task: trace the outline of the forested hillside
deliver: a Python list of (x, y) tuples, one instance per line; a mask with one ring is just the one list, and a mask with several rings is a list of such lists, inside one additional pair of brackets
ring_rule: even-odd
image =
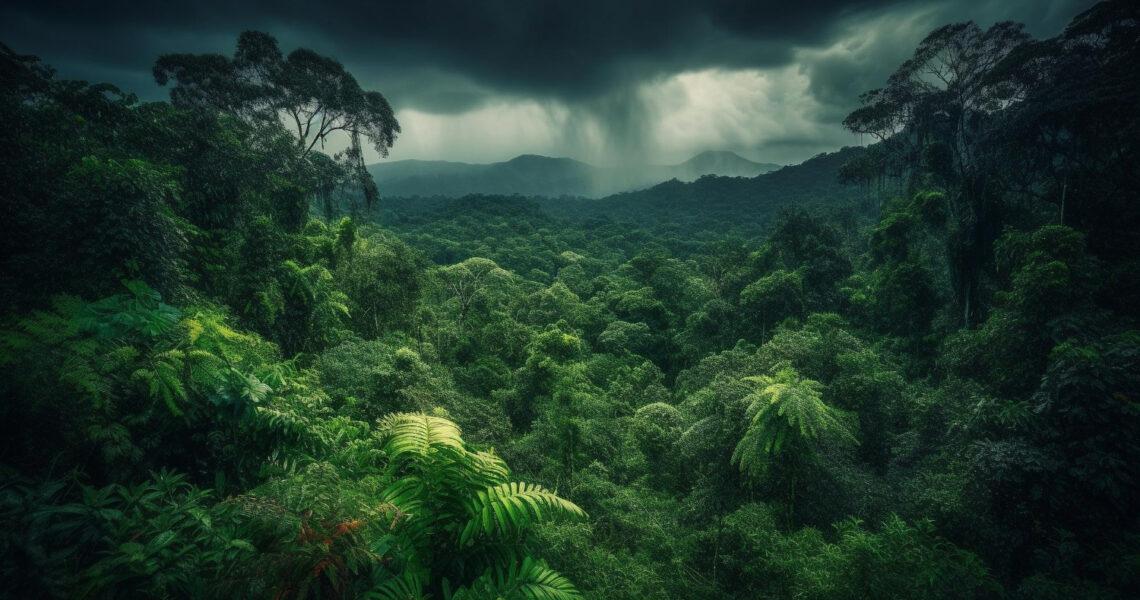
[(731, 152), (710, 152), (702, 153), (677, 165), (649, 165), (631, 164), (618, 167), (599, 167), (571, 159), (532, 155), (522, 155), (503, 162), (480, 164), (440, 161), (407, 160), (372, 164), (367, 169), (389, 196), (406, 197), (457, 197), (472, 194), (507, 195), (517, 194), (553, 198), (567, 196), (596, 197), (649, 187), (670, 180), (692, 181), (706, 175), (749, 177), (779, 169), (779, 165), (752, 162)]
[(468, 194), (457, 199), (444, 194), (433, 196), (386, 196), (384, 202), (368, 206), (358, 192), (335, 194), (319, 205), (318, 215), (326, 221), (349, 215), (393, 228), (419, 227), (428, 222), (451, 222), (461, 213), (490, 213), (509, 215), (512, 221), (535, 223), (537, 218), (550, 228), (577, 227), (594, 222), (625, 223), (627, 230), (642, 228), (671, 231), (689, 236), (730, 234), (744, 237), (766, 235), (779, 211), (792, 208), (825, 212), (830, 219), (855, 234), (853, 220), (862, 219), (865, 226), (879, 214), (875, 207), (886, 189), (897, 190), (903, 185), (896, 177), (884, 176), (880, 181), (845, 184), (841, 181), (850, 163), (857, 163), (867, 154), (864, 148), (845, 148), (835, 152), (822, 154), (801, 163), (749, 178), (707, 175), (689, 183), (674, 179), (643, 190), (615, 194), (596, 199), (514, 194)]
[[(362, 148), (385, 154), (398, 140), (401, 128), (385, 96), (363, 89), (338, 61), (304, 48), (286, 53), (265, 33), (243, 32), (233, 56), (174, 54), (155, 57), (154, 77), (171, 92), (169, 101), (145, 102), (110, 85), (60, 79), (38, 59), (0, 45), (0, 103), (9, 135), (0, 147), (2, 316), (0, 323), (0, 596), (16, 598), (336, 598), (470, 600), (804, 598), (1134, 598), (1140, 596), (1140, 161), (1140, 10), (1131, 2), (1104, 2), (1079, 15), (1057, 38), (1033, 39), (1017, 24), (952, 24), (935, 30), (844, 124), (876, 141), (753, 178), (707, 177), (594, 200), (485, 196), (394, 199), (370, 179)], [(335, 128), (350, 139), (346, 151), (330, 157), (320, 147)]]

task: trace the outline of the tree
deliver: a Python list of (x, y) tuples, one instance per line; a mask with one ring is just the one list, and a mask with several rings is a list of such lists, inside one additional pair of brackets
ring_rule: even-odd
[(465, 327), (471, 310), (478, 300), (485, 298), (496, 281), (508, 280), (511, 276), (509, 272), (499, 267), (494, 261), (484, 258), (474, 257), (453, 265), (441, 267), (436, 273), (440, 287), (457, 305), (457, 323), (461, 330)]
[(674, 446), (681, 435), (682, 416), (675, 406), (663, 402), (653, 402), (638, 408), (631, 423), (630, 434), (637, 448), (644, 454), (650, 469), (658, 481), (666, 481), (674, 463)]
[(370, 203), (378, 198), (374, 183), (365, 168), (361, 138), (367, 138), (381, 156), (386, 156), (401, 129), (388, 100), (379, 92), (363, 90), (353, 76), (336, 60), (302, 47), (284, 56), (275, 38), (263, 32), (245, 31), (239, 37), (233, 58), (217, 54), (170, 54), (161, 56), (156, 62), (153, 71), (156, 82), (161, 86), (173, 82), (171, 101), (177, 106), (211, 109), (232, 114), (246, 121), (267, 124), (290, 123), (302, 160), (320, 143), (322, 147), (330, 135), (340, 131), (348, 136), (350, 145), (343, 156), (363, 187), (366, 201)]
[[(142, 279), (169, 296), (179, 292), (183, 277), (182, 255), (186, 245), (182, 224), (171, 208), (179, 189), (167, 171), (140, 160), (103, 160), (87, 156), (68, 173), (62, 198), (68, 208), (61, 207), (63, 218), (57, 242), (69, 249), (58, 248), (58, 256), (66, 256), (70, 250), (72, 259), (64, 267), (76, 283), (100, 274), (107, 282), (122, 279)], [(75, 287), (74, 291), (96, 293), (112, 291), (92, 281)]]
[(863, 106), (846, 117), (843, 125), (855, 133), (867, 133), (883, 141), (902, 139), (910, 148), (899, 157), (910, 167), (914, 186), (923, 158), (931, 148), (946, 148), (952, 156), (948, 167), (953, 176), (952, 215), (956, 229), (950, 248), (953, 281), (963, 316), (963, 326), (970, 325), (977, 293), (977, 279), (981, 265), (998, 230), (1000, 213), (992, 205), (997, 181), (994, 175), (995, 165), (986, 163), (981, 141), (994, 113), (1004, 108), (1012, 101), (1009, 82), (993, 77), (993, 69), (1008, 55), (1029, 39), (1022, 25), (1010, 22), (998, 23), (984, 31), (971, 21), (943, 26), (931, 32), (919, 45), (912, 56), (889, 77), (886, 87), (869, 91), (861, 96)]
[(781, 213), (767, 243), (757, 257), (757, 262), (774, 264), (788, 270), (793, 270), (802, 278), (805, 305), (816, 311), (834, 310), (837, 300), (836, 284), (851, 274), (851, 263), (842, 252), (841, 242), (836, 228), (800, 210), (788, 210)]
[(1002, 174), (1015, 185), (1018, 193), (1049, 205), (1048, 221), (1088, 231), (1090, 248), (1100, 257), (1134, 256), (1135, 245), (1130, 241), (1140, 219), (1136, 198), (1138, 187), (1134, 165), (1140, 148), (1134, 109), (1140, 101), (1140, 76), (1134, 66), (1140, 58), (1140, 7), (1131, 1), (1100, 2), (1074, 18), (1061, 35), (1021, 46), (996, 67), (993, 77), (1010, 81), (1019, 101), (998, 120), (991, 136), (992, 152), (1009, 167)]
[(789, 509), (789, 523), (794, 512), (797, 479), (804, 467), (814, 462), (821, 444), (828, 440), (850, 443), (858, 443), (842, 413), (824, 403), (821, 396), (822, 386), (818, 381), (802, 378), (792, 367), (784, 366), (776, 369), (772, 375), (745, 377), (757, 387), (745, 400), (748, 404), (746, 415), (749, 422), (732, 455), (732, 461), (748, 476), (756, 478), (768, 475), (776, 463), (787, 473), (787, 498)]
[(805, 300), (803, 279), (799, 271), (776, 270), (762, 277), (743, 289), (740, 295), (740, 304), (745, 321), (759, 326), (761, 339), (766, 338), (768, 330), (785, 318), (799, 316), (803, 313)]
[(422, 259), (407, 244), (392, 236), (375, 234), (367, 236), (356, 234), (350, 236), (343, 221), (336, 241), (342, 252), (334, 271), (337, 284), (348, 296), (353, 330), (367, 338), (378, 337), (390, 331), (409, 327), (421, 292), (423, 273)]
[(341, 339), (346, 332), (344, 325), (351, 315), (347, 305), (348, 297), (334, 286), (333, 276), (324, 266), (317, 264), (303, 266), (292, 260), (286, 260), (279, 267), (277, 276), (270, 285), (261, 295), (265, 298), (264, 304), (269, 307), (268, 326), (286, 354), (292, 356), (299, 352), (320, 351)]
[(1038, 385), (1052, 347), (1072, 331), (1092, 332), (1101, 318), (1091, 301), (1101, 284), (1098, 266), (1086, 253), (1084, 237), (1069, 227), (1050, 225), (1028, 233), (1008, 231), (996, 244), (999, 272), (1007, 281), (1008, 288), (995, 293), (995, 305), (986, 319), (977, 329), (960, 331), (946, 339), (942, 355), (943, 364), (960, 374), (974, 377), (1002, 395), (1016, 397), (1029, 393)]

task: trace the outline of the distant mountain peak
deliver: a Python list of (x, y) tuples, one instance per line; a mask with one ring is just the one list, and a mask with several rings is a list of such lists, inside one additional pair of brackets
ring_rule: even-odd
[(522, 154), (505, 161), (508, 164), (518, 164), (533, 163), (537, 164), (548, 163), (580, 163), (577, 160), (565, 157), (553, 157), (535, 154)]
[(778, 169), (780, 165), (768, 163), (758, 163), (742, 157), (734, 152), (726, 150), (707, 150), (696, 155), (677, 166), (688, 178), (693, 179), (706, 175), (740, 176), (751, 177)]
[(706, 150), (695, 155), (686, 162), (711, 159), (732, 159), (749, 162), (754, 162), (742, 157), (733, 151), (725, 150)]

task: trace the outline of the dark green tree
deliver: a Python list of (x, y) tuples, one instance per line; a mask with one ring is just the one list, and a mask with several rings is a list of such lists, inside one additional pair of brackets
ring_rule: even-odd
[(160, 57), (153, 68), (155, 79), (161, 86), (172, 82), (171, 99), (176, 106), (212, 109), (228, 113), (250, 122), (276, 123), (283, 120), (290, 124), (302, 159), (338, 131), (348, 136), (349, 146), (343, 157), (363, 187), (365, 198), (370, 204), (378, 198), (375, 185), (364, 166), (362, 138), (367, 139), (381, 156), (386, 156), (401, 129), (389, 103), (380, 92), (363, 90), (355, 78), (336, 60), (302, 47), (284, 56), (275, 38), (263, 32), (247, 31), (240, 34), (233, 58), (217, 54), (171, 54)]

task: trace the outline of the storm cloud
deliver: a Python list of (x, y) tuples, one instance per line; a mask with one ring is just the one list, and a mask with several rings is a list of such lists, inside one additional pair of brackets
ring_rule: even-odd
[(64, 77), (111, 82), (151, 100), (166, 95), (151, 79), (150, 68), (158, 54), (173, 52), (232, 52), (238, 33), (252, 28), (276, 35), (285, 50), (303, 46), (339, 58), (367, 88), (383, 91), (396, 109), (404, 131), (391, 157), (489, 162), (524, 153), (570, 156), (606, 165), (631, 159), (668, 163), (708, 149), (730, 149), (759, 160), (790, 163), (858, 140), (841, 129), (838, 121), (857, 105), (859, 92), (878, 86), (929, 30), (947, 21), (972, 19), (985, 26), (1000, 20), (1022, 21), (1035, 36), (1054, 35), (1091, 0), (923, 1), (882, 0), (801, 2), (722, 0), (692, 1), (443, 1), (407, 2), (104, 2), (100, 3), (10, 2), (0, 8), (0, 40), (20, 52), (40, 55)]

